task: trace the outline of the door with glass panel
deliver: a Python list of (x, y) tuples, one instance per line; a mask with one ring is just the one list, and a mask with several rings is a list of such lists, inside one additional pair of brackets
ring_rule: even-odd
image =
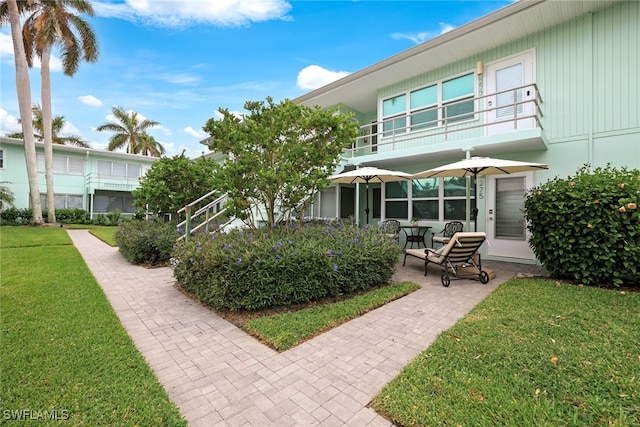
[(533, 176), (531, 172), (516, 174), (487, 176), (487, 196), (486, 213), (487, 247), (488, 255), (533, 260), (535, 257), (528, 243), (528, 236), (526, 228), (526, 223), (523, 212), (525, 191), (533, 185)]
[(486, 106), (485, 104), (487, 122), (492, 124), (487, 127), (487, 134), (492, 135), (529, 129), (535, 127), (535, 121), (532, 116), (535, 112), (535, 92), (533, 84), (535, 80), (534, 51), (528, 51), (487, 65), (486, 70)]

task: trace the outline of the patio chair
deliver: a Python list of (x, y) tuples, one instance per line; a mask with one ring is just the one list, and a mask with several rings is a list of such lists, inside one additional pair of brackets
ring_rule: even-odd
[(429, 262), (444, 268), (441, 277), (442, 286), (449, 287), (452, 276), (460, 279), (469, 278), (478, 279), (481, 283), (486, 284), (490, 279), (489, 274), (482, 270), (481, 262), (481, 258), (478, 250), (486, 239), (486, 233), (482, 232), (458, 232), (451, 237), (448, 243), (437, 250), (431, 248), (423, 249), (406, 249), (404, 261), (406, 262), (406, 256), (413, 256), (425, 260), (425, 277), (427, 274)]
[(462, 222), (458, 221), (453, 221), (445, 224), (444, 228), (439, 232), (434, 232), (432, 236), (432, 248), (435, 247), (435, 243), (438, 243), (442, 245), (446, 245), (454, 234), (458, 232), (462, 232), (464, 226)]
[(385, 234), (391, 238), (396, 239), (397, 242), (399, 239), (399, 233), (401, 229), (401, 225), (399, 221), (397, 220), (389, 219), (384, 221), (383, 225), (382, 225), (385, 231)]

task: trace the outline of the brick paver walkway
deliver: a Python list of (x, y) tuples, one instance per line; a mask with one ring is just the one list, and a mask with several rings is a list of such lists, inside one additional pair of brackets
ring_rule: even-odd
[(498, 271), (498, 277), (486, 285), (473, 281), (453, 281), (449, 289), (441, 286), (438, 273), (423, 278), (423, 263), (417, 259), (407, 260), (407, 267), (399, 267), (394, 279), (414, 281), (422, 286), (420, 290), (351, 321), (283, 353), (278, 353), (263, 345), (230, 323), (186, 297), (174, 287), (173, 271), (168, 268), (147, 269), (129, 264), (118, 252), (84, 230), (67, 230), (131, 337), (191, 426), (359, 426), (391, 426), (390, 422), (367, 407), (368, 403), (410, 360), (427, 347), (443, 330), (447, 329), (505, 280), (513, 276), (513, 271)]

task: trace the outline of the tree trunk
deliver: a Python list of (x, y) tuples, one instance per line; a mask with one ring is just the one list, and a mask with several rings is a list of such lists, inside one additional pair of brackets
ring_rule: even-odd
[(47, 221), (50, 223), (56, 223), (55, 206), (55, 199), (53, 169), (53, 156), (52, 123), (51, 92), (50, 63), (51, 45), (44, 46), (41, 61), (41, 94), (44, 144), (45, 160), (45, 172), (47, 192)]
[(20, 23), (20, 17), (16, 0), (8, 0), (7, 3), (10, 20), (16, 70), (16, 84), (23, 134), (23, 139), (25, 147), (25, 157), (28, 175), (32, 213), (33, 225), (42, 225), (43, 221), (38, 180), (37, 161), (35, 143), (33, 132), (31, 97), (28, 68), (21, 30)]

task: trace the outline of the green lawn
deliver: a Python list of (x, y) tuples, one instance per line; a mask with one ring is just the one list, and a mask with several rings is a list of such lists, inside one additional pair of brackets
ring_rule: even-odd
[(403, 426), (434, 426), (438, 425), (465, 426), (640, 426), (640, 294), (586, 287), (572, 286), (541, 280), (512, 279), (501, 286), (453, 327), (440, 335), (432, 345), (411, 363), (374, 399), (373, 408)]
[(111, 246), (116, 246), (115, 233), (118, 227), (114, 226), (89, 225), (77, 224), (68, 224), (64, 227), (71, 229), (88, 229), (90, 233)]
[[(1, 376), (0, 403), (2, 411), (1, 424), (14, 422), (8, 414), (20, 417), (19, 411), (27, 410), (30, 417), (47, 414), (67, 419), (66, 425), (182, 426), (186, 423), (128, 336), (88, 268), (62, 228), (0, 227), (0, 267), (2, 283), (0, 294), (1, 329), (0, 334), (0, 372)], [(37, 425), (58, 425), (61, 421), (40, 419)]]
[(418, 285), (408, 282), (403, 282), (382, 287), (340, 302), (324, 304), (300, 310), (282, 313), (277, 315), (254, 318), (244, 324), (243, 329), (262, 340), (266, 344), (279, 351), (284, 351), (300, 343), (376, 308), (419, 289)]

